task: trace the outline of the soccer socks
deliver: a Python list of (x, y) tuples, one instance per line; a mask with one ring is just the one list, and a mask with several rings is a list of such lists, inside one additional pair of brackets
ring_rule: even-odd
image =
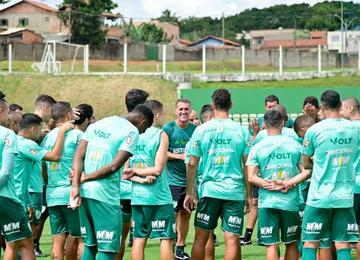
[(302, 253), (302, 260), (316, 260), (316, 250), (317, 252), (316, 248), (314, 248), (304, 247)]
[(250, 241), (252, 236), (253, 230), (253, 229), (246, 228), (245, 234), (244, 237), (244, 239), (242, 240), (246, 241)]
[(113, 260), (115, 259), (117, 254), (116, 253), (108, 252), (99, 252), (98, 255), (97, 260)]
[(351, 258), (351, 252), (350, 248), (343, 248), (345, 249), (340, 249), (336, 251), (337, 253), (337, 260), (350, 260)]
[(82, 260), (95, 260), (96, 258), (97, 249), (96, 246), (89, 247), (89, 246), (84, 245), (83, 247), (83, 251)]

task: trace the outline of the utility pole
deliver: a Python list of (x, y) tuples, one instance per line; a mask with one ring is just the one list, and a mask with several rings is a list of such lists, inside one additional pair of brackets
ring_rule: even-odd
[(224, 15), (224, 11), (222, 14), (222, 38), (225, 39), (225, 24)]
[(343, 0), (341, 0), (341, 68), (343, 72), (344, 69), (344, 15), (343, 4)]

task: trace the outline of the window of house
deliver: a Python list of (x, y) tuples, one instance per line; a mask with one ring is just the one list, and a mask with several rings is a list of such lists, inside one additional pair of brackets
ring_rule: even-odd
[(45, 22), (50, 22), (50, 17), (45, 17)]
[(8, 19), (0, 19), (0, 26), (8, 26)]
[(339, 42), (340, 41), (340, 37), (338, 36), (332, 36), (331, 39), (332, 42)]
[(28, 26), (29, 22), (29, 19), (27, 18), (20, 18), (19, 21), (18, 27), (19, 25), (19, 27), (23, 27)]

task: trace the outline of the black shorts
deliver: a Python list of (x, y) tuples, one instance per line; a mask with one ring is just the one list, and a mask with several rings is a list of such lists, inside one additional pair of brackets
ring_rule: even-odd
[(252, 197), (253, 199), (257, 199), (259, 196), (259, 187), (254, 185), (253, 187), (252, 185)]
[(131, 200), (123, 199), (125, 200), (120, 200), (121, 208), (121, 212), (124, 214), (131, 215), (132, 211), (131, 202)]
[(186, 194), (186, 187), (179, 186), (169, 185), (171, 191), (172, 197), (173, 203), (174, 201), (174, 206), (175, 212), (179, 212), (180, 210), (184, 210), (183, 203), (184, 205), (184, 201)]

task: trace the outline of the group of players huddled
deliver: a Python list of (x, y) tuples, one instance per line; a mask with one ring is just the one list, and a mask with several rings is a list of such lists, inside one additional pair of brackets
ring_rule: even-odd
[[(265, 98), (266, 113), (245, 127), (230, 119), (229, 112), (232, 106), (231, 93), (225, 89), (217, 89), (212, 95), (212, 102), (202, 107), (198, 118), (188, 99), (177, 99), (175, 106), (176, 119), (164, 125), (165, 113), (163, 104), (156, 100), (150, 100), (147, 92), (134, 88), (126, 93), (125, 104), (128, 111), (127, 115), (107, 117), (96, 121), (92, 105), (81, 104), (73, 108), (69, 102), (54, 100), (50, 95), (40, 95), (35, 101), (35, 113), (25, 113), (19, 104), (8, 105), (4, 94), (0, 92), (0, 230), (5, 260), (22, 259), (30, 260), (43, 256), (39, 242), (44, 224), (49, 216), (52, 239), (52, 259), (71, 259), (96, 260), (125, 259), (125, 240), (130, 232), (131, 260), (144, 260), (147, 239), (159, 239), (161, 260), (177, 259), (210, 260), (215, 258), (216, 237), (214, 231), (220, 218), (225, 242), (224, 260), (241, 260), (241, 246), (250, 245), (255, 224), (258, 218), (257, 244), (266, 247), (266, 259), (306, 260), (351, 259), (351, 248), (355, 247), (360, 259), (359, 229), (360, 221), (360, 108), (358, 99), (354, 97), (341, 100), (339, 93), (333, 90), (325, 91), (320, 98), (320, 105), (317, 97), (307, 97), (303, 104), (303, 114), (292, 121), (276, 96), (271, 95)], [(194, 210), (195, 237), (190, 256), (184, 251), (191, 215)], [(247, 227), (242, 238), (244, 216), (248, 212)], [(279, 246), (282, 241), (285, 245), (285, 253), (281, 252)]]

